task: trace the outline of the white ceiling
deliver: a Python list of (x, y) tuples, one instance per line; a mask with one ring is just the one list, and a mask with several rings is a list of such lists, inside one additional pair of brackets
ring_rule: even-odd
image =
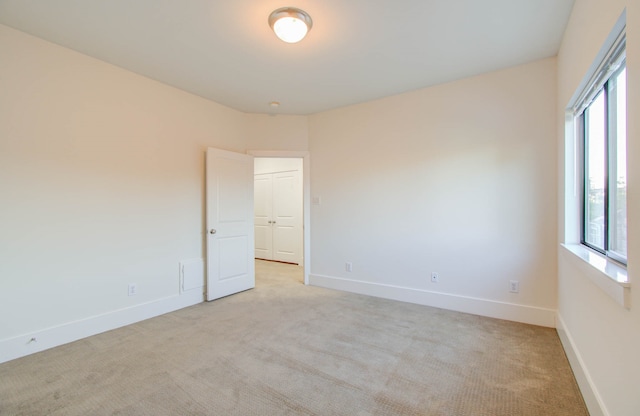
[[(258, 113), (309, 114), (459, 79), (556, 55), (574, 0), (286, 0), (99, 0), (0, 0), (0, 23), (26, 32), (244, 112)], [(267, 19), (271, 11), (282, 6), (294, 6), (307, 11), (313, 19), (313, 27), (306, 38), (298, 44), (287, 44), (277, 39), (268, 26)], [(268, 104), (278, 100), (282, 105), (275, 111)]]

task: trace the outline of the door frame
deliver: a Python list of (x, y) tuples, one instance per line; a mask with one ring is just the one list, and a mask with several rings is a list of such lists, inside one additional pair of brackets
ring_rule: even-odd
[(310, 156), (309, 151), (289, 151), (267, 150), (248, 150), (246, 153), (257, 158), (301, 158), (303, 162), (303, 251), (304, 284), (309, 285), (310, 265), (310, 230), (310, 207), (311, 203), (310, 182)]

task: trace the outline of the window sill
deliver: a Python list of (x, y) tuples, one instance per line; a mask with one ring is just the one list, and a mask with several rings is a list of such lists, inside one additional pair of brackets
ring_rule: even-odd
[(594, 283), (617, 302), (626, 309), (630, 309), (630, 294), (631, 286), (629, 282), (626, 268), (600, 254), (595, 252), (580, 244), (561, 244), (567, 252), (578, 258), (588, 265), (593, 272), (587, 274)]

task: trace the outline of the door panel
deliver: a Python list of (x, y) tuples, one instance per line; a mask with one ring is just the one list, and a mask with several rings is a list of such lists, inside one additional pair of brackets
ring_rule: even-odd
[(218, 207), (217, 221), (232, 224), (241, 223), (246, 220), (250, 197), (247, 193), (248, 189), (246, 182), (246, 167), (241, 161), (217, 157), (215, 163), (217, 163), (216, 170), (218, 177)]
[(255, 175), (254, 188), (254, 196), (255, 194), (254, 208), (255, 258), (271, 260), (273, 257), (273, 246), (272, 237), (273, 233), (271, 220), (272, 216), (272, 174), (259, 174)]
[(269, 260), (272, 259), (273, 254), (272, 247), (272, 230), (271, 226), (256, 225), (254, 226), (255, 232), (255, 250), (254, 257), (258, 259), (265, 259)]
[(220, 253), (220, 257), (225, 260), (220, 263), (220, 274), (219, 279), (220, 281), (244, 276), (248, 273), (247, 260), (247, 239), (245, 235), (236, 237), (220, 238), (218, 241)]
[(209, 148), (207, 152), (206, 174), (207, 224), (207, 300), (212, 300), (255, 287), (255, 268), (253, 258), (254, 235), (253, 230), (253, 156)]
[(274, 260), (284, 261), (297, 263), (295, 258), (298, 251), (296, 241), (297, 239), (295, 227), (283, 226), (278, 226), (276, 231), (274, 234)]
[(299, 264), (302, 244), (302, 196), (300, 179), (298, 171), (273, 173), (273, 203), (274, 225), (273, 230), (274, 260), (295, 263)]

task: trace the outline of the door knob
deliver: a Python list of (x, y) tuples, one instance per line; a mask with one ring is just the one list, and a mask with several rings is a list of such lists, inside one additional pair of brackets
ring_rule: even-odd
[(215, 229), (211, 229), (210, 232), (211, 235), (216, 234), (217, 230)]

